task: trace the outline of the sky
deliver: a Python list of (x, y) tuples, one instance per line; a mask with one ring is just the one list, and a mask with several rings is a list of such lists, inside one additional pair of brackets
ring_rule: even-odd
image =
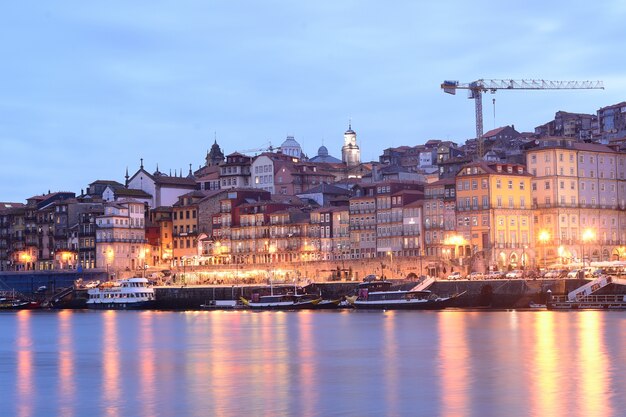
[(148, 171), (187, 172), (200, 166), (215, 138), (225, 153), (280, 145), (291, 134), (311, 157), (323, 143), (333, 156), (340, 158), (343, 134), (351, 120), (364, 161), (377, 160), (383, 149), (394, 146), (422, 144), (431, 139), (451, 140), (460, 144), (475, 136), (474, 104), (462, 90), (455, 96), (442, 93), (440, 83), (445, 80), (469, 82), (479, 79), (602, 80), (606, 90), (502, 91), (484, 96), (484, 130), (512, 124), (519, 131), (530, 131), (554, 118), (556, 111), (595, 113), (599, 108), (626, 100), (626, 54), (622, 53), (626, 30), (626, 2), (609, 0), (595, 6), (583, 1), (418, 1), (340, 0), (324, 1), (152, 0), (92, 2), (73, 0), (42, 1), (23, 0), (0, 4), (0, 201), (24, 202), (29, 197), (51, 191), (79, 191), (95, 180), (123, 180), (127, 167), (131, 175), (138, 169), (141, 157)]

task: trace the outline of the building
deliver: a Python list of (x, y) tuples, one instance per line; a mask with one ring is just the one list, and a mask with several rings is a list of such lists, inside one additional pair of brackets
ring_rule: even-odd
[(199, 202), (207, 195), (206, 191), (196, 190), (179, 196), (178, 200), (172, 207), (172, 232), (173, 254), (172, 263), (174, 266), (191, 265), (198, 265), (199, 247), (198, 237), (199, 235)]
[(583, 141), (590, 140), (598, 135), (598, 120), (597, 115), (578, 113), (571, 113), (563, 111), (557, 111), (555, 115), (554, 119), (540, 126), (534, 127), (535, 135), (540, 138), (549, 137), (568, 137)]
[(622, 102), (620, 103), (600, 108), (597, 113), (598, 124), (599, 130), (599, 134), (604, 143), (608, 143), (612, 139), (626, 137), (626, 102)]
[(445, 255), (449, 255), (446, 251), (449, 247), (446, 242), (450, 242), (456, 234), (456, 179), (453, 177), (448, 177), (426, 185), (423, 206), (424, 248), (425, 255), (442, 259)]
[(134, 274), (136, 270), (144, 271), (146, 263), (146, 255), (147, 241), (145, 237), (145, 207), (143, 203), (133, 200), (119, 200), (115, 202), (106, 203), (104, 207), (104, 214), (96, 217), (96, 266), (107, 270), (107, 275), (111, 278), (119, 277), (121, 273)]
[(309, 162), (322, 163), (331, 163), (338, 164), (342, 163), (342, 161), (330, 155), (328, 149), (323, 144), (318, 150), (318, 151), (317, 155), (309, 159)]
[(129, 178), (127, 173), (126, 180), (126, 188), (133, 189), (142, 190), (152, 197), (149, 205), (151, 208), (163, 206), (171, 206), (177, 201), (179, 196), (198, 188), (195, 180), (191, 171), (187, 177), (182, 177), (182, 169), (179, 176), (173, 176), (167, 175), (157, 170), (152, 174), (145, 170), (143, 163), (143, 159), (141, 159), (141, 164), (139, 170)]
[[(523, 165), (504, 163), (488, 163), (481, 161), (465, 165), (456, 176), (457, 235), (444, 242), (447, 252), (443, 254), (453, 265), (466, 266), (471, 265), (480, 271), (487, 267), (500, 269), (513, 268), (523, 268), (528, 266), (532, 255), (529, 244), (532, 236), (531, 186), (531, 177)], [(479, 259), (483, 265), (481, 269), (477, 264)]]
[(626, 242), (626, 214), (626, 156), (605, 145), (579, 142), (569, 138), (544, 138), (527, 151), (527, 167), (533, 175), (532, 190), (533, 206), (536, 210), (534, 216), (535, 240), (540, 250), (540, 261), (543, 267), (555, 263), (562, 264), (621, 259), (624, 255), (623, 246)]
[(357, 144), (356, 139), (356, 132), (353, 131), (350, 122), (348, 130), (344, 134), (344, 144), (342, 147), (342, 162), (350, 167), (358, 166), (361, 162), (360, 148)]
[(226, 156), (226, 162), (220, 166), (220, 188), (224, 189), (235, 188), (245, 188), (250, 187), (250, 181), (251, 175), (250, 170), (252, 158), (249, 156), (236, 152)]

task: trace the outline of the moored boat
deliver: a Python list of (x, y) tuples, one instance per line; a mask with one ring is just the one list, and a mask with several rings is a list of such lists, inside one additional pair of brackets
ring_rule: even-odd
[(626, 310), (626, 295), (620, 294), (614, 295), (589, 295), (578, 299), (570, 300), (565, 297), (561, 297), (555, 296), (548, 300), (547, 305), (547, 309), (552, 310)]
[(118, 309), (122, 310), (131, 309), (148, 309), (154, 307), (155, 301), (154, 289), (146, 278), (136, 277), (112, 282), (106, 282), (88, 290), (88, 298), (86, 302), (87, 308), (94, 309)]
[(23, 300), (19, 299), (14, 299), (0, 298), (0, 310), (13, 310), (30, 309), (34, 309), (41, 308), (41, 304), (39, 302)]
[(346, 298), (351, 305), (358, 309), (401, 310), (433, 310), (446, 308), (452, 300), (462, 295), (462, 293), (446, 297), (441, 297), (428, 290), (395, 290), (391, 289), (392, 283), (388, 281), (372, 281), (359, 284), (356, 295)]
[(255, 292), (250, 299), (242, 297), (240, 299), (244, 305), (252, 309), (261, 310), (287, 310), (306, 309), (313, 308), (323, 300), (320, 297), (316, 295), (290, 293), (275, 295), (261, 295)]

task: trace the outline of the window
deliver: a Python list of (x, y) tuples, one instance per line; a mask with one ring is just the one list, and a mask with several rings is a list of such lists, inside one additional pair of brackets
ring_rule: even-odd
[(525, 184), (524, 181), (520, 181), (519, 185), (519, 189), (522, 190), (526, 189), (525, 188)]
[(508, 182), (508, 189), (513, 189), (513, 182), (514, 181), (510, 180)]
[(496, 188), (499, 189), (501, 188), (501, 181), (502, 180), (498, 179), (496, 181)]
[(544, 189), (547, 190), (551, 189), (550, 188), (550, 183), (549, 181), (545, 181), (544, 185)]

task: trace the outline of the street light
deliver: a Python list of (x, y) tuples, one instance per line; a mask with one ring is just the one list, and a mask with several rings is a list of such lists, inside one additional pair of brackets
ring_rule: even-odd
[[(585, 266), (585, 252), (584, 254), (585, 243), (589, 242), (595, 239), (595, 233), (593, 229), (588, 228), (583, 231), (582, 238), (582, 254), (583, 266)], [(591, 253), (589, 253), (589, 260), (591, 263)]]
[(541, 230), (538, 236), (538, 238), (541, 243), (543, 247), (544, 256), (544, 269), (547, 265), (546, 246), (547, 242), (550, 240), (550, 233), (546, 230)]

